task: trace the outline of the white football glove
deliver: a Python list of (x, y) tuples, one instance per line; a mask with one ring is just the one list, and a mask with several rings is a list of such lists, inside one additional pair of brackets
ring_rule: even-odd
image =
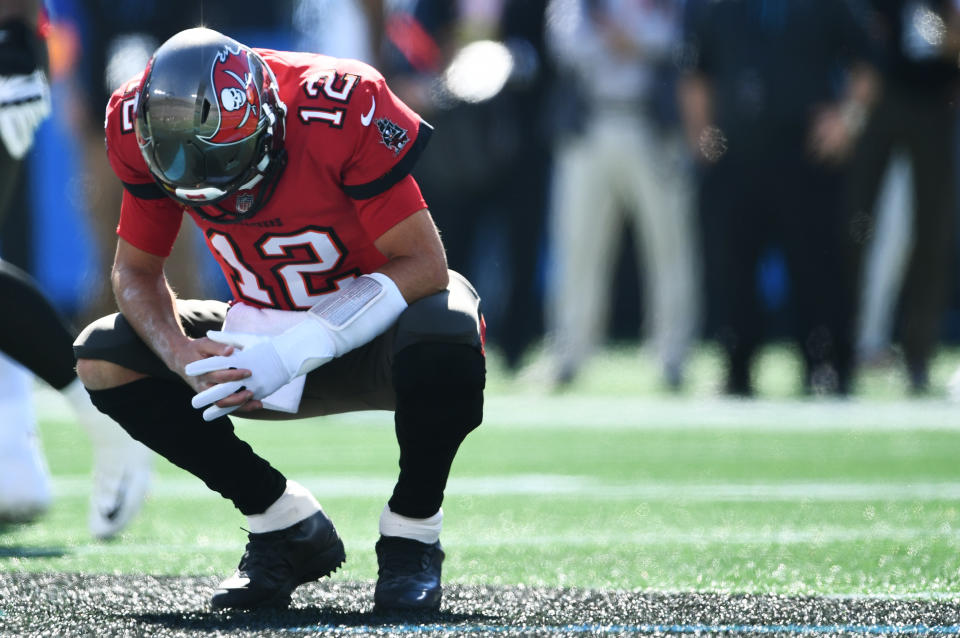
[(45, 44), (34, 26), (21, 20), (9, 20), (0, 25), (0, 141), (11, 158), (18, 160), (22, 158), (32, 145), (37, 128), (50, 112), (50, 90), (47, 77), (43, 70), (43, 64)]
[[(220, 407), (213, 404), (245, 388), (253, 393), (253, 399), (260, 400), (272, 394), (297, 376), (298, 371), (285, 364), (284, 353), (297, 346), (295, 336), (286, 333), (273, 337), (234, 332), (208, 331), (207, 338), (236, 348), (232, 355), (211, 357), (192, 362), (185, 367), (185, 372), (190, 376), (198, 376), (212, 371), (230, 369), (249, 369), (252, 375), (245, 379), (217, 384), (195, 395), (192, 400), (192, 407), (199, 409), (206, 407), (202, 415), (207, 422), (233, 412), (241, 406)], [(326, 357), (315, 357), (314, 362), (319, 366), (333, 358), (332, 354)]]
[(193, 362), (184, 367), (187, 375), (196, 376), (214, 371), (234, 368), (251, 370), (251, 376), (245, 379), (218, 384), (199, 393), (192, 400), (193, 407), (200, 408), (210, 405), (204, 412), (204, 419), (209, 421), (234, 411), (238, 406), (227, 408), (211, 405), (244, 388), (252, 391), (254, 400), (262, 400), (292, 380), (369, 341), (386, 330), (408, 306), (394, 281), (380, 272), (362, 276), (336, 293), (329, 295), (306, 313), (303, 321), (276, 336), (266, 337), (244, 333), (208, 331), (207, 338), (239, 348), (228, 356), (215, 356)]
[(12, 159), (21, 159), (32, 145), (35, 132), (50, 112), (51, 108), (49, 88), (45, 74), (38, 70), (28, 75), (0, 76), (0, 138)]

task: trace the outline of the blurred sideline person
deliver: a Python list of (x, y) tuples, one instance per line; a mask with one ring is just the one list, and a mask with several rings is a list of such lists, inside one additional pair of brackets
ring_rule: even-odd
[[(503, 353), (507, 369), (516, 371), (524, 364), (528, 350), (542, 339), (544, 295), (540, 270), (545, 250), (554, 131), (542, 121), (554, 106), (552, 89), (555, 85), (555, 69), (553, 61), (546, 51), (546, 16), (547, 0), (504, 0), (496, 32), (514, 56), (514, 69), (501, 94), (494, 99), (497, 109), (495, 116), (498, 121), (512, 120), (512, 125), (499, 132), (500, 139), (511, 132), (516, 136), (510, 154), (502, 164), (502, 179), (498, 181), (501, 192), (492, 210), (492, 216), (499, 221), (506, 234), (506, 253), (500, 279), (506, 288), (499, 329), (490, 331)], [(527, 125), (540, 122), (533, 130), (527, 130)]]
[[(393, 410), (400, 452), (398, 481), (379, 521), (376, 610), (437, 610), (441, 599), (443, 493), (453, 459), (463, 439), (481, 423), (485, 372), (480, 301), (469, 282), (447, 269), (443, 247), (418, 186), (409, 173), (426, 146), (432, 128), (389, 90), (381, 74), (364, 63), (315, 54), (251, 49), (215, 31), (198, 27), (175, 35), (156, 51), (145, 71), (112, 94), (106, 125), (109, 161), (125, 188), (112, 281), (121, 313), (93, 322), (77, 338), (78, 371), (96, 406), (119, 422), (128, 432), (232, 502), (247, 519), (249, 542), (235, 574), (222, 583), (210, 602), (215, 609), (286, 606), (295, 587), (334, 572), (345, 559), (343, 543), (313, 494), (282, 474), (235, 435), (228, 414), (263, 419), (301, 418), (368, 409)], [(231, 287), (235, 303), (176, 299), (164, 278), (164, 267), (185, 212), (198, 224)]]
[(431, 151), (414, 171), (443, 238), (450, 267), (466, 274), (482, 294), (487, 290), (496, 293), (485, 307), (488, 346), (497, 349), (508, 371), (519, 369), (530, 346), (542, 337), (542, 296), (539, 272), (547, 207), (551, 141), (545, 115), (551, 108), (552, 65), (544, 52), (544, 14), (547, 0), (464, 1), (418, 0), (397, 6), (387, 14), (387, 74), (398, 95), (437, 126), (438, 133), (431, 142)]
[[(26, 273), (0, 259), (0, 295), (5, 305), (0, 332), (0, 455), (0, 522), (26, 522), (42, 514), (50, 505), (52, 497), (49, 473), (36, 435), (36, 416), (33, 409), (33, 373), (67, 398), (77, 419), (91, 437), (94, 454), (94, 484), (88, 521), (91, 532), (98, 538), (113, 537), (130, 521), (140, 508), (149, 484), (151, 453), (93, 407), (75, 373), (72, 346), (74, 336), (63, 318)], [(11, 194), (38, 126), (50, 111), (49, 87), (45, 71), (46, 48), (38, 31), (39, 2), (1, 0), (0, 5), (0, 201), (0, 218), (7, 212)]]
[[(854, 279), (847, 260), (849, 239), (842, 208), (847, 164), (877, 89), (876, 73), (871, 64), (873, 52), (866, 27), (866, 15), (857, 0), (813, 0), (801, 3), (788, 0), (745, 0), (741, 2), (702, 2), (693, 7), (689, 37), (690, 71), (682, 84), (682, 101), (690, 145), (701, 162), (700, 206), (708, 287), (717, 303), (719, 339), (727, 354), (725, 391), (746, 397), (754, 393), (753, 358), (766, 337), (766, 327), (757, 289), (758, 265), (764, 253), (774, 247), (782, 248), (789, 277), (792, 335), (804, 361), (802, 388), (807, 392), (847, 395), (852, 385)], [(845, 79), (838, 89), (837, 77)]]
[[(699, 315), (696, 253), (686, 155), (681, 138), (660, 126), (656, 117), (658, 67), (672, 63), (681, 37), (681, 3), (665, 0), (640, 3), (617, 0), (551, 0), (547, 16), (547, 42), (561, 76), (568, 75), (583, 95), (581, 128), (557, 136), (549, 247), (553, 264), (549, 277), (547, 311), (548, 359), (552, 361), (551, 381), (561, 386), (570, 383), (599, 344), (610, 313), (613, 271), (624, 226), (630, 226), (642, 257), (641, 279), (644, 283), (646, 315), (645, 326), (667, 386), (678, 390)], [(576, 291), (576, 302), (570, 299), (570, 291)]]
[[(910, 1), (894, 0), (871, 0), (882, 54), (880, 69), (884, 87), (870, 116), (852, 163), (849, 210), (854, 228), (871, 227), (884, 173), (897, 153), (909, 162), (912, 186), (912, 241), (900, 290), (899, 333), (911, 393), (922, 394), (929, 390), (929, 365), (940, 339), (944, 315), (954, 276), (956, 249), (956, 134), (957, 100), (960, 95), (960, 69), (957, 62), (960, 19), (960, 2), (953, 0)], [(855, 264), (863, 261), (863, 242), (853, 243)]]
[(292, 24), (294, 32), (294, 50), (319, 52), (333, 57), (356, 59), (378, 67), (384, 28), (384, 0), (295, 0), (293, 4)]
[(856, 356), (858, 365), (864, 367), (883, 367), (893, 362), (894, 318), (906, 264), (913, 238), (912, 167), (903, 152), (895, 152), (888, 163), (873, 210), (873, 218), (854, 214), (850, 227), (855, 243), (865, 242), (860, 269), (860, 296), (856, 327)]

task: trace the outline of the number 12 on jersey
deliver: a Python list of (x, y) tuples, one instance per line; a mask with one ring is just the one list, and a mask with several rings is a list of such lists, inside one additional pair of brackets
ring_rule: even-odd
[[(313, 282), (317, 276), (332, 271), (340, 265), (346, 253), (329, 228), (308, 228), (291, 235), (266, 234), (256, 244), (256, 260), (269, 263), (270, 271), (276, 279), (276, 284), (291, 308), (306, 310), (316, 304), (324, 295), (339, 289), (341, 282), (357, 278), (360, 273), (348, 273), (339, 277), (325, 279), (326, 286), (316, 286)], [(236, 291), (241, 298), (256, 304), (275, 307), (280, 306), (274, 292), (274, 287), (264, 280), (263, 274), (250, 267), (228, 235), (211, 230), (208, 234), (209, 244), (229, 267), (232, 272), (231, 280)]]
[[(330, 101), (346, 105), (350, 100), (355, 87), (360, 79), (358, 75), (349, 73), (339, 74), (331, 69), (322, 71), (314, 75), (303, 84), (303, 89), (308, 98), (316, 99), (324, 98)], [(323, 122), (334, 128), (342, 128), (346, 111), (344, 107), (326, 108), (301, 106), (297, 109), (299, 118), (304, 124), (309, 124), (315, 121)]]

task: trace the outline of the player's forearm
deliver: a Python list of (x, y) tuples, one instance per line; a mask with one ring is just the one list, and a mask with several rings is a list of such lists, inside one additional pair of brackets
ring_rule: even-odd
[(189, 341), (180, 324), (175, 308), (174, 296), (162, 272), (158, 274), (115, 265), (112, 276), (112, 284), (118, 308), (136, 332), (153, 351), (173, 370), (179, 373), (184, 362), (179, 361), (178, 354)]
[(422, 209), (394, 226), (375, 241), (375, 246), (389, 260), (377, 270), (390, 278), (396, 286), (408, 304), (427, 296), (443, 291), (448, 283), (448, 271), (445, 251), (436, 227), (427, 209)]
[(425, 297), (442, 291), (446, 289), (449, 279), (446, 261), (435, 256), (424, 256), (422, 257), (395, 257), (381, 267), (378, 271), (389, 277), (397, 286), (408, 304)]

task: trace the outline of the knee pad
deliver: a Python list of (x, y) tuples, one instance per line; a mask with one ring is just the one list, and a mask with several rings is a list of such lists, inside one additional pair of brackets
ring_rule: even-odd
[(476, 347), (460, 343), (422, 342), (404, 348), (395, 357), (393, 367), (394, 388), (399, 392), (415, 392), (438, 388), (459, 388), (475, 390), (482, 390), (485, 386), (485, 357)]
[(397, 413), (417, 414), (418, 420), (434, 422), (440, 427), (449, 428), (456, 425), (463, 436), (481, 423), (483, 408), (483, 390), (485, 386), (485, 357), (476, 347), (459, 343), (421, 342), (406, 347), (395, 355), (393, 370), (393, 379), (397, 400)]

